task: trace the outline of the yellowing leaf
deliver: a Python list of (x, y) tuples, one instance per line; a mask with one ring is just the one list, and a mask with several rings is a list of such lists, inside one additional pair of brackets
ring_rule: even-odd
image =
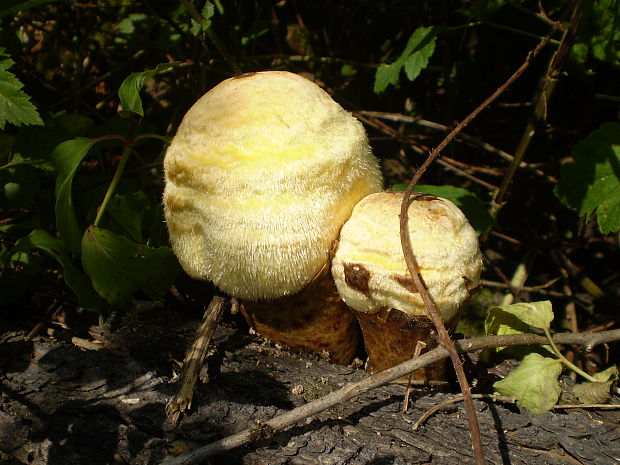
[(606, 381), (602, 382), (585, 382), (578, 384), (573, 387), (573, 392), (583, 404), (599, 404), (606, 403), (611, 397), (611, 388), (615, 381)]
[(540, 414), (552, 408), (558, 400), (561, 390), (558, 380), (562, 367), (560, 360), (543, 357), (535, 352), (525, 356), (521, 364), (504, 379), (495, 383), (494, 388), (503, 395), (515, 398), (519, 407), (524, 407), (536, 414)]
[(497, 335), (508, 334), (516, 334), (528, 331), (528, 326), (545, 329), (550, 329), (550, 324), (554, 317), (550, 301), (541, 301), (539, 302), (519, 303), (510, 305), (494, 307), (490, 311), (485, 323), (485, 327), (487, 335), (493, 334)]

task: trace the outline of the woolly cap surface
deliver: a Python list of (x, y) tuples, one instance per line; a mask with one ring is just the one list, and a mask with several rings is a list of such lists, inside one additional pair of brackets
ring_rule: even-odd
[(382, 182), (377, 160), (372, 156), (362, 124), (331, 99), (329, 95), (309, 80), (289, 72), (260, 72), (227, 79), (200, 98), (186, 114), (166, 154), (164, 204), (173, 249), (185, 271), (194, 278), (210, 280), (228, 294), (247, 300), (275, 298), (298, 292), (319, 272), (328, 259), (329, 251), (341, 227), (358, 201), (370, 193), (380, 191)]
[[(375, 313), (380, 310), (394, 308), (410, 315), (427, 315), (420, 294), (410, 292), (415, 289), (403, 257), (399, 232), (399, 217), (402, 193), (383, 192), (369, 195), (357, 204), (350, 218), (342, 228), (338, 248), (332, 263), (332, 273), (339, 293), (348, 306), (360, 312)], [(408, 225), (413, 251), (423, 278), (442, 318), (447, 321), (454, 317), (472, 289), (479, 284), (482, 261), (476, 234), (461, 211), (449, 200), (425, 194), (414, 196), (415, 200), (410, 204)]]

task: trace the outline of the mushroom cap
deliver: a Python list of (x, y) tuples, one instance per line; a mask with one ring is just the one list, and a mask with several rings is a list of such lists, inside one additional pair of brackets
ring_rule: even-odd
[(164, 198), (165, 214), (173, 249), (185, 271), (196, 279), (210, 280), (226, 293), (247, 300), (272, 299), (296, 293), (315, 277), (328, 260), (331, 246), (356, 203), (370, 193), (380, 191), (382, 182), (378, 162), (372, 154), (362, 124), (311, 81), (292, 73), (274, 71), (248, 74), (226, 80), (205, 94), (187, 112), (165, 156), (165, 183)]
[[(350, 218), (342, 228), (338, 246), (332, 262), (332, 273), (339, 293), (348, 306), (360, 312), (375, 313), (385, 309), (396, 309), (410, 315), (427, 315), (421, 296), (417, 293), (404, 261), (399, 234), (399, 216), (403, 193), (383, 192), (367, 196), (357, 204)], [(479, 284), (482, 262), (476, 233), (460, 210), (449, 200), (424, 194), (415, 196), (409, 207), (408, 227), (414, 255), (425, 283), (441, 317), (446, 321), (450, 320), (456, 315), (472, 289)]]

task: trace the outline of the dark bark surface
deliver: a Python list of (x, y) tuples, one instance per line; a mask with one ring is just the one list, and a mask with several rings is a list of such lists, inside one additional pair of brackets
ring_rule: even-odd
[[(365, 375), (362, 369), (334, 365), (314, 357), (289, 353), (229, 327), (218, 328), (205, 372), (206, 383), (199, 383), (191, 411), (173, 431), (163, 409), (174, 390), (170, 358), (182, 359), (184, 347), (198, 321), (170, 322), (170, 315), (146, 313), (131, 316), (118, 330), (103, 336), (102, 350), (83, 350), (70, 343), (43, 337), (27, 343), (22, 333), (4, 330), (0, 337), (0, 452), (0, 463), (58, 464), (157, 464), (164, 459), (218, 439), (314, 399)], [(413, 402), (406, 414), (401, 413), (404, 387), (392, 384), (370, 392), (327, 411), (273, 437), (215, 458), (213, 464), (288, 464), (293, 465), (326, 464), (461, 464), (474, 463), (466, 420), (461, 403), (432, 417), (415, 432), (412, 424), (428, 409), (451, 395), (421, 390), (413, 392)], [(501, 465), (576, 464), (606, 465), (620, 462), (619, 411), (566, 410), (536, 416), (514, 406), (476, 401), (488, 463)]]

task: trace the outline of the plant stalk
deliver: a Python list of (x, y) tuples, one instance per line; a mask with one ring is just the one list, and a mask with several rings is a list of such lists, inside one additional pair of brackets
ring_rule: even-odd
[(591, 382), (598, 382), (598, 380), (593, 377), (582, 370), (567, 359), (561, 352), (553, 340), (549, 330), (545, 328), (543, 328), (546, 336), (554, 352), (558, 357), (563, 364), (576, 373), (580, 375), (586, 379)]
[(131, 153), (134, 143), (134, 139), (126, 139), (122, 155), (113, 178), (110, 184), (103, 200), (98, 210), (96, 218), (93, 224), (95, 227), (99, 226), (108, 204), (113, 195), (125, 169), (126, 165)]

